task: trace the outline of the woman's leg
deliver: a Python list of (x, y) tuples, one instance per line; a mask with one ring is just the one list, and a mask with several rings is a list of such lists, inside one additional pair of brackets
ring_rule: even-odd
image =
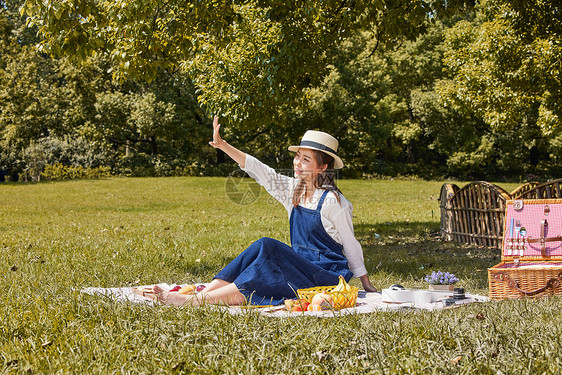
[(205, 292), (209, 292), (216, 289), (223, 287), (231, 283), (221, 279), (215, 278), (206, 286), (204, 290)]
[(196, 298), (202, 303), (218, 304), (235, 305), (240, 305), (246, 302), (246, 298), (239, 290), (234, 283), (227, 283), (229, 284), (219, 288), (211, 291), (204, 290), (196, 295)]
[(239, 305), (245, 302), (246, 300), (245, 296), (239, 291), (235, 284), (231, 283), (226, 283), (228, 284), (207, 292), (207, 288), (201, 292), (194, 295), (185, 295), (174, 292), (170, 292), (164, 291), (156, 285), (154, 289), (157, 299), (166, 305), (181, 306), (198, 306), (205, 303), (212, 304)]

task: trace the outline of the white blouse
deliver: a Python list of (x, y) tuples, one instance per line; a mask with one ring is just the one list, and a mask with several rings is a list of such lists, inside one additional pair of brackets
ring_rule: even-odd
[[(352, 220), (352, 214), (353, 206), (346, 198), (341, 195), (339, 204), (334, 192), (329, 192), (325, 199), (320, 212), (322, 223), (326, 231), (335, 241), (343, 246), (343, 252), (347, 259), (349, 267), (355, 278), (368, 274), (364, 262), (362, 247), (355, 237)], [(260, 185), (264, 187), (268, 193), (286, 208), (289, 218), (293, 208), (292, 199), (294, 190), (300, 180), (280, 174), (252, 156), (246, 155), (245, 168), (241, 168)], [(311, 200), (300, 204), (306, 208), (316, 209), (324, 190), (316, 189)]]

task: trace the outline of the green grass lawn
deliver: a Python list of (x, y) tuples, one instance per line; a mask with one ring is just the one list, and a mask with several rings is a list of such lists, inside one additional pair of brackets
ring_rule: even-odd
[[(162, 282), (177, 283), (207, 281), (254, 240), (266, 236), (289, 242), (287, 213), (262, 190), (257, 203), (237, 206), (227, 197), (224, 178), (139, 178), (31, 184), (0, 184), (0, 373), (107, 373), (288, 374), (317, 373), (343, 374), (384, 373), (559, 373), (562, 302), (557, 298), (476, 304), (437, 312), (387, 312), (323, 319), (308, 317), (277, 319), (260, 316), (251, 311), (238, 317), (213, 308), (181, 309), (121, 303), (80, 293), (76, 290), (87, 286), (116, 287)], [(373, 180), (365, 181), (343, 181), (339, 187), (354, 204), (355, 233), (364, 247), (366, 264), (373, 284), (381, 289), (398, 282), (408, 287), (426, 288), (423, 276), (437, 269), (455, 273), (469, 293), (487, 294), (487, 268), (499, 262), (499, 251), (439, 241), (439, 192), (442, 182)]]

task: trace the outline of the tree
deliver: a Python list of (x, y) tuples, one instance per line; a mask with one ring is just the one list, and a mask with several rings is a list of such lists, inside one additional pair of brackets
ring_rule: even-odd
[(188, 73), (199, 93), (198, 100), (209, 113), (218, 113), (247, 128), (259, 128), (265, 122), (279, 122), (277, 107), (299, 103), (303, 98), (302, 90), (319, 84), (325, 75), (334, 49), (339, 43), (360, 30), (374, 30), (379, 46), (403, 37), (412, 39), (425, 30), (432, 20), (464, 5), (464, 0), (362, 0), (350, 2), (346, 0), (312, 1), (252, 0), (211, 0), (192, 2), (173, 0), (164, 2), (159, 0), (139, 1), (53, 0), (49, 1), (27, 0), (21, 12), (27, 15), (30, 25), (36, 25), (44, 39), (41, 45), (42, 51), (58, 54), (65, 53), (82, 59), (93, 54), (106, 53), (115, 64), (114, 76), (118, 78), (131, 77), (153, 80), (161, 67), (170, 71), (181, 69)]
[(128, 80), (118, 83), (112, 79), (113, 64), (102, 55), (87, 57), (78, 64), (72, 64), (68, 57), (54, 58), (35, 49), (39, 40), (35, 35), (38, 30), (26, 27), (18, 10), (24, 1), (0, 2), (0, 168), (14, 180), (33, 160), (36, 175), (44, 164), (53, 162), (68, 163), (82, 163), (84, 168), (92, 167), (90, 158), (61, 158), (44, 151), (55, 145), (66, 152), (74, 152), (84, 155), (96, 155), (96, 164), (102, 160), (107, 165), (115, 166), (128, 149), (131, 154), (144, 154), (141, 158), (145, 163), (161, 162), (182, 168), (196, 162), (208, 162), (214, 159), (212, 152), (198, 152), (207, 141), (209, 125), (197, 104), (192, 83), (181, 72), (171, 75), (160, 70), (158, 75), (150, 84)]
[(494, 161), (489, 163), (507, 176), (529, 174), (556, 176), (559, 172), (559, 140), (562, 129), (562, 92), (561, 88), (562, 34), (560, 7), (557, 2), (538, 0), (527, 1), (511, 0), (492, 1), (486, 0), (477, 5), (475, 18), (461, 20), (447, 31), (444, 59), (450, 78), (439, 81), (437, 87), (445, 106), (454, 109), (467, 116), (475, 116), (491, 128), (476, 151), (466, 154), (459, 151), (455, 160), (459, 166), (465, 160), (473, 160), (475, 165), (480, 165), (477, 155), (488, 155), (485, 159)]
[[(341, 45), (329, 73), (321, 85), (308, 91), (311, 105), (310, 110), (303, 111), (295, 122), (303, 124), (303, 129), (319, 127), (338, 135), (341, 141), (343, 155), (352, 175), (371, 174), (391, 175), (402, 174), (415, 174), (423, 176), (442, 176), (447, 173), (445, 169), (447, 161), (454, 152), (471, 148), (481, 135), (473, 120), (440, 105), (438, 96), (434, 89), (434, 82), (445, 77), (442, 70), (443, 36), (446, 25), (437, 22), (414, 41), (403, 40), (393, 49), (371, 53), (377, 40), (368, 32), (360, 33)], [(354, 55), (354, 59), (347, 58)]]
[(449, 105), (476, 113), (496, 130), (503, 130), (513, 128), (523, 123), (530, 123), (538, 125), (546, 135), (560, 130), (562, 122), (562, 24), (559, 3), (547, 0), (522, 1), (518, 0), (485, 0), (480, 3), (475, 21), (462, 20), (447, 32), (445, 62), (453, 79), (441, 82), (440, 89), (443, 97), (447, 98)]

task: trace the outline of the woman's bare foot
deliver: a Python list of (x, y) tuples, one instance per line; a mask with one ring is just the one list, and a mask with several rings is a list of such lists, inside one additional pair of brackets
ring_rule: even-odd
[(205, 303), (232, 306), (240, 305), (246, 302), (246, 298), (237, 288), (235, 284), (231, 283), (227, 283), (226, 285), (214, 290), (207, 292), (206, 289), (201, 292), (196, 294), (186, 295), (173, 292), (165, 291), (157, 285), (153, 288), (155, 299), (165, 305), (180, 306), (199, 306)]
[(179, 307), (186, 305), (199, 305), (200, 303), (195, 294), (191, 294), (187, 295), (176, 292), (165, 291), (157, 285), (153, 288), (156, 299), (163, 304), (166, 305), (178, 306)]

